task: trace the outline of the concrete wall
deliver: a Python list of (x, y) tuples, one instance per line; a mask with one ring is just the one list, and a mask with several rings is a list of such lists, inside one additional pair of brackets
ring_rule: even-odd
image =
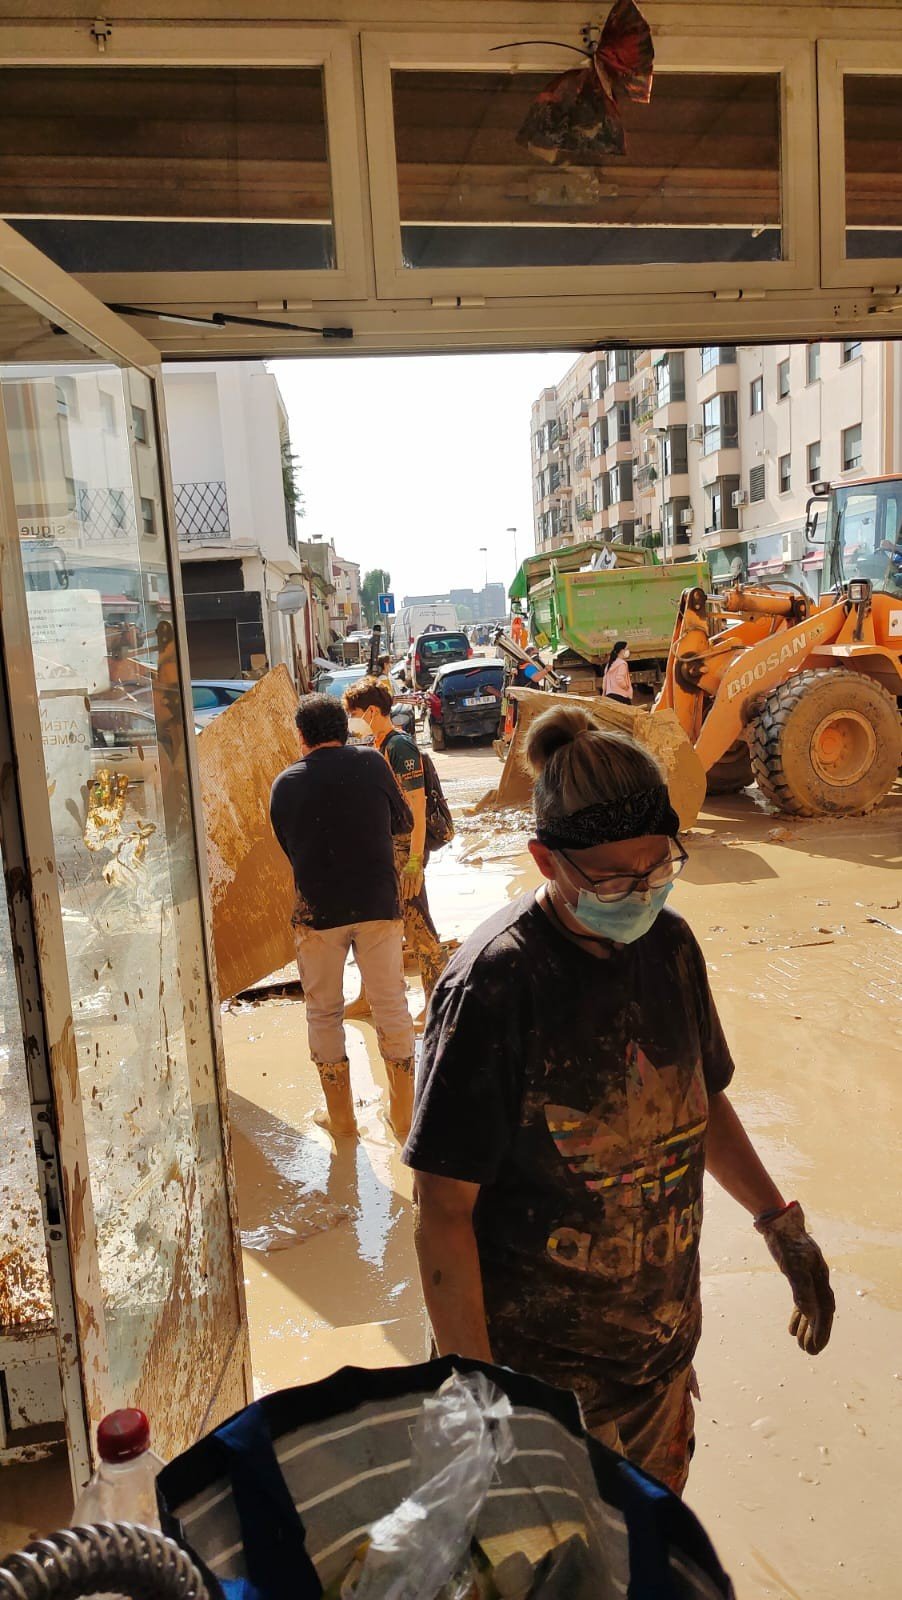
[(186, 371), (171, 371), (167, 368), (164, 378), (164, 387), (172, 477), (174, 483), (222, 481), (226, 479), (222, 428), (218, 402), (217, 372), (214, 368), (201, 373), (190, 369)]

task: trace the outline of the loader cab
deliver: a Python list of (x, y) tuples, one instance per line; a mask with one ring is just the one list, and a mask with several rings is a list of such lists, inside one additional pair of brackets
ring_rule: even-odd
[(817, 529), (823, 518), (823, 540), (824, 544), (823, 589), (840, 586), (852, 579), (868, 578), (874, 590), (902, 598), (902, 477), (895, 476), (836, 485), (817, 483), (808, 505), (807, 533), (810, 542), (818, 542)]

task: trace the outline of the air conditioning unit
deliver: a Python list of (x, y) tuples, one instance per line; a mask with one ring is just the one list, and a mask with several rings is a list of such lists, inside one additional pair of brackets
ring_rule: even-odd
[(690, 442), (702, 442), (705, 430), (703, 424), (699, 423), (694, 423), (689, 425), (688, 430), (688, 438)]
[(678, 521), (681, 526), (690, 526), (694, 520), (694, 510), (691, 506), (679, 511)]
[(744, 489), (740, 489), (731, 493), (731, 504), (734, 509), (738, 509), (748, 503), (748, 491)]

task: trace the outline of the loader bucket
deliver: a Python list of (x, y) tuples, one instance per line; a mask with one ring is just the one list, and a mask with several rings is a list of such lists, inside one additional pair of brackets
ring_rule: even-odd
[(518, 719), (497, 790), (485, 796), (478, 809), (523, 808), (531, 803), (532, 779), (524, 760), (526, 734), (534, 719), (547, 710), (565, 704), (583, 707), (603, 726), (629, 733), (658, 759), (664, 769), (672, 803), (680, 819), (681, 830), (689, 829), (696, 820), (706, 793), (706, 775), (699, 758), (673, 712), (659, 709), (652, 715), (646, 710), (626, 706), (602, 697), (538, 691), (524, 688), (511, 690), (510, 695), (518, 701)]

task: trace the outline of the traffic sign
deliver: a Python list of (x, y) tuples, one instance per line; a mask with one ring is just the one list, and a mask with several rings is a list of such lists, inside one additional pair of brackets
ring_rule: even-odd
[(395, 602), (393, 593), (388, 592), (386, 593), (380, 593), (378, 597), (378, 608), (379, 614), (385, 616), (394, 615), (395, 611)]

